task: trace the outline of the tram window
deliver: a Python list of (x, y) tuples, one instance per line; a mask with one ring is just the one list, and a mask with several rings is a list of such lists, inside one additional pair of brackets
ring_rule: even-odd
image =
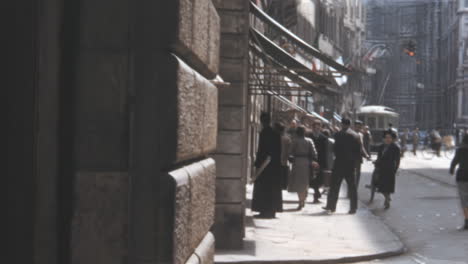
[(383, 116), (379, 116), (378, 119), (378, 128), (383, 129), (385, 129), (385, 121)]
[(376, 117), (368, 117), (367, 119), (367, 123), (370, 129), (374, 129), (377, 128), (376, 125)]

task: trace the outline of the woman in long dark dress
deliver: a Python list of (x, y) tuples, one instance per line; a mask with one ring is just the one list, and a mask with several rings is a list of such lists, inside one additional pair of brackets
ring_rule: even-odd
[(451, 163), (450, 170), (450, 174), (453, 175), (456, 167), (459, 166), (457, 170), (456, 177), (457, 184), (462, 207), (464, 211), (465, 221), (464, 229), (468, 231), (468, 135), (464, 135), (462, 140), (462, 144), (458, 148), (454, 157)]
[(399, 167), (400, 163), (400, 150), (399, 146), (395, 143), (397, 136), (395, 132), (391, 131), (386, 131), (384, 134), (384, 143), (379, 147), (378, 152), (378, 157), (375, 163), (376, 168), (378, 175), (376, 187), (377, 187), (377, 191), (383, 194), (385, 198), (385, 202), (384, 204), (386, 210), (390, 207), (391, 196), (395, 191), (395, 187), (396, 173)]

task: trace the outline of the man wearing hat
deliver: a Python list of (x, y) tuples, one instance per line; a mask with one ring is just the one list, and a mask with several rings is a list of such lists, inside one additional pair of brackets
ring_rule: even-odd
[(335, 212), (341, 185), (343, 179), (347, 182), (350, 200), (350, 214), (355, 214), (357, 209), (357, 192), (355, 174), (356, 164), (358, 163), (361, 156), (361, 149), (359, 139), (359, 135), (350, 128), (351, 122), (349, 119), (343, 118), (341, 122), (343, 128), (334, 136), (335, 142), (333, 151), (335, 156), (335, 160), (333, 166), (331, 185), (327, 201), (327, 205), (324, 209), (331, 212)]

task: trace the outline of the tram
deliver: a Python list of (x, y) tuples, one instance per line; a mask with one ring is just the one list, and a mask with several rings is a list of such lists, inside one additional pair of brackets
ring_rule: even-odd
[[(377, 147), (382, 141), (384, 131), (392, 128), (398, 131), (399, 121), (399, 114), (393, 109), (385, 106), (377, 105), (362, 106), (357, 112), (358, 119), (364, 122), (368, 126), (372, 136), (371, 151), (376, 151)], [(392, 125), (390, 128), (390, 124)]]

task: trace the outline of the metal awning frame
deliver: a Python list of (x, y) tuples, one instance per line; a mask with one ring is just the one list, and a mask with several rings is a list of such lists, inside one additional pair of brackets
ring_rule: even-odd
[(273, 29), (281, 34), (297, 47), (303, 50), (307, 53), (325, 63), (330, 67), (343, 74), (351, 74), (352, 70), (341, 64), (337, 62), (332, 58), (313, 47), (297, 36), (268, 15), (252, 2), (250, 2), (250, 11), (254, 16)]

